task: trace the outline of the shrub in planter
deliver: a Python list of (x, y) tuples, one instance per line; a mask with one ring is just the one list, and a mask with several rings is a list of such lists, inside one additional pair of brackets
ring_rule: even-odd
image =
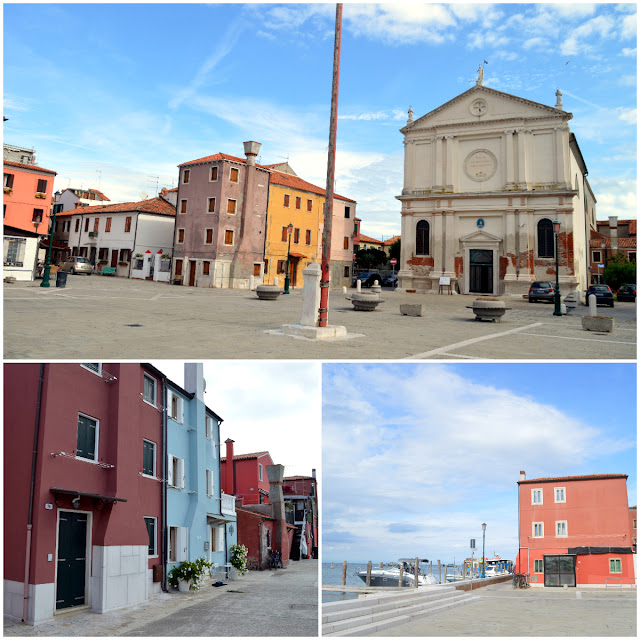
[(238, 571), (242, 575), (247, 574), (247, 560), (246, 562), (248, 550), (244, 545), (240, 544), (241, 545), (234, 545), (230, 547), (231, 554), (231, 558), (230, 562)]
[(185, 561), (180, 564), (173, 567), (168, 574), (168, 581), (171, 586), (175, 588), (179, 588), (179, 582), (182, 581), (190, 584), (190, 589), (195, 591), (199, 589), (206, 573), (213, 565), (202, 556), (195, 561)]

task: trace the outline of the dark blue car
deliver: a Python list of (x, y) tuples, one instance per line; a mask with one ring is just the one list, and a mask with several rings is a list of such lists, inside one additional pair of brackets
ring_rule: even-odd
[(586, 304), (589, 305), (589, 298), (591, 295), (595, 295), (597, 304), (603, 304), (614, 308), (614, 296), (609, 286), (604, 284), (599, 284), (595, 285), (591, 285), (586, 292)]

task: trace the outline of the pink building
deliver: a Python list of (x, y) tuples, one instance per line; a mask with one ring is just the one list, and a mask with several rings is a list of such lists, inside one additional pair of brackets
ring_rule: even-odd
[(32, 624), (51, 619), (57, 613), (84, 606), (100, 613), (141, 602), (160, 589), (162, 554), (161, 536), (162, 526), (162, 422), (163, 375), (149, 364), (53, 363), (45, 364), (7, 364), (4, 368), (4, 425), (12, 425), (4, 431), (4, 614)]
[(629, 587), (635, 583), (633, 544), (626, 484), (627, 474), (605, 474), (534, 479), (528, 480), (522, 470), (519, 484), (519, 551), (516, 567), (516, 572), (529, 574), (532, 586), (601, 586), (610, 585)]

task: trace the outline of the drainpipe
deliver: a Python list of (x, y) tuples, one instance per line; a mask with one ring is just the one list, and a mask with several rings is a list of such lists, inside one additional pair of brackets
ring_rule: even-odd
[(131, 278), (132, 261), (136, 247), (137, 236), (137, 232), (139, 223), (139, 218), (140, 212), (136, 212), (137, 214), (135, 217), (135, 223), (134, 238), (133, 245), (131, 249), (131, 252), (129, 264), (128, 278)]
[(258, 570), (262, 570), (262, 548), (261, 544), (262, 538), (262, 526), (266, 519), (267, 518), (262, 518), (258, 524), (258, 532), (259, 536), (258, 545)]
[(36, 411), (36, 416), (34, 430), (34, 439), (32, 457), (29, 504), (26, 540), (25, 565), (24, 578), (23, 607), (22, 622), (26, 622), (28, 611), (29, 589), (29, 581), (31, 550), (32, 529), (36, 466), (38, 447), (39, 428), (41, 413), (41, 402), (45, 365), (43, 362), (40, 366)]
[(163, 383), (162, 429), (162, 444), (163, 448), (162, 463), (162, 477), (163, 479), (161, 492), (162, 492), (161, 508), (162, 526), (161, 560), (162, 572), (162, 578), (161, 589), (168, 593), (167, 578), (167, 547), (168, 543), (167, 538), (167, 484), (165, 480), (167, 476), (167, 413), (166, 408), (168, 404), (167, 378), (165, 374), (162, 379)]

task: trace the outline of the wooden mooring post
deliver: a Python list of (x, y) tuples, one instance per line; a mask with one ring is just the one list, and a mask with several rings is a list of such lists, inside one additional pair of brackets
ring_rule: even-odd
[(345, 586), (346, 584), (347, 565), (347, 561), (344, 561), (343, 565), (342, 574), (342, 585)]
[(402, 587), (403, 583), (404, 564), (403, 562), (400, 566), (399, 573), (398, 587)]
[(366, 582), (366, 586), (368, 587), (370, 586), (371, 578), (372, 565), (372, 561), (368, 561), (367, 568)]
[(417, 588), (419, 585), (418, 579), (419, 569), (419, 558), (415, 557), (414, 572), (414, 586)]
[(438, 583), (440, 584), (442, 583), (441, 578), (441, 562), (442, 561), (438, 560)]

